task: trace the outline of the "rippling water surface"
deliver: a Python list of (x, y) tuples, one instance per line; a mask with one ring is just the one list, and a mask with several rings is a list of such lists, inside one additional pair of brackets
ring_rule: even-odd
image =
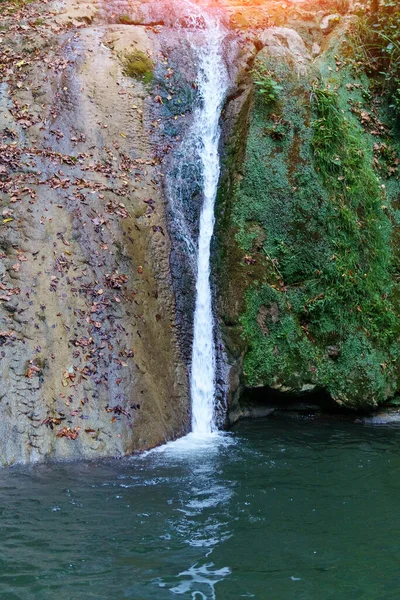
[(73, 465), (50, 465), (27, 469), (0, 470), (0, 600), (166, 599), (183, 598), (194, 600), (254, 598), (262, 600), (399, 600), (400, 591), (400, 431), (388, 428), (366, 428), (349, 424), (294, 423), (269, 420), (242, 424), (221, 443), (190, 451), (176, 447), (129, 460)]

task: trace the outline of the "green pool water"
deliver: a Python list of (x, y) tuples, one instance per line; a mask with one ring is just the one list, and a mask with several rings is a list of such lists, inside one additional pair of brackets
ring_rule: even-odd
[(386, 427), (375, 428), (345, 423), (296, 422), (273, 420), (242, 423), (232, 434), (203, 448), (184, 451), (172, 448), (133, 459), (70, 465), (51, 464), (30, 468), (0, 470), (0, 600), (95, 600), (150, 599), (232, 600), (251, 597), (261, 600), (372, 600), (400, 599), (400, 430)]

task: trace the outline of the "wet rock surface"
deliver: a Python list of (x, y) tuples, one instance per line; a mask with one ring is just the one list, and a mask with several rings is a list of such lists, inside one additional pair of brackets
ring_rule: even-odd
[[(144, 27), (101, 24), (101, 6), (73, 3), (52, 12), (49, 8), (32, 5), (4, 16), (1, 34), (3, 77), (0, 99), (0, 195), (2, 200), (0, 334), (0, 464), (31, 462), (51, 458), (118, 456), (146, 449), (183, 434), (187, 429), (189, 412), (186, 369), (181, 356), (169, 262), (170, 242), (166, 221), (160, 162), (152, 142), (152, 107), (154, 100), (149, 87), (122, 74), (120, 53), (133, 48), (155, 59), (159, 50), (152, 32)], [(95, 18), (99, 24), (86, 26)]]

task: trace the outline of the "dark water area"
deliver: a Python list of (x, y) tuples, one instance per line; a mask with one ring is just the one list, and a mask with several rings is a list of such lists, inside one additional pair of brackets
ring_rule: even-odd
[(344, 423), (302, 423), (274, 420), (242, 423), (224, 442), (198, 451), (171, 450), (128, 460), (72, 465), (50, 465), (0, 470), (0, 600), (103, 600), (172, 600), (180, 597), (194, 600), (254, 598), (261, 600), (357, 600), (399, 599), (400, 588), (400, 429), (370, 428)]

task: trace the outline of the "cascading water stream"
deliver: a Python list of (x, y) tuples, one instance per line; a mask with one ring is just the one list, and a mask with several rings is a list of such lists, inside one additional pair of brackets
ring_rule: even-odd
[[(220, 127), (221, 112), (230, 82), (227, 67), (224, 58), (224, 45), (228, 32), (215, 14), (189, 0), (179, 5), (183, 54), (190, 47), (189, 55), (196, 70), (197, 96), (192, 114), (191, 124), (179, 146), (175, 149), (172, 167), (166, 177), (169, 205), (176, 247), (175, 262), (178, 266), (176, 273), (184, 275), (181, 284), (185, 286), (185, 275), (193, 276), (196, 282), (196, 292), (193, 325), (190, 384), (192, 416), (191, 433), (177, 442), (163, 446), (188, 450), (197, 449), (216, 437), (217, 427), (215, 410), (216, 356), (210, 275), (210, 254), (214, 225), (214, 210), (220, 173), (219, 141), (221, 132)], [(201, 201), (201, 211), (194, 204)], [(183, 287), (181, 291), (183, 297), (188, 290)], [(182, 305), (186, 311), (187, 305), (183, 299)], [(182, 266), (177, 263), (184, 257)], [(200, 215), (196, 224), (196, 214)]]
[(203, 13), (204, 30), (200, 45), (192, 46), (199, 61), (198, 88), (201, 99), (201, 105), (195, 112), (191, 135), (196, 138), (202, 173), (203, 195), (203, 204), (200, 218), (197, 251), (196, 295), (194, 322), (191, 373), (192, 431), (194, 436), (206, 436), (212, 433), (216, 428), (214, 407), (215, 403), (215, 373), (216, 369), (212, 299), (210, 280), (210, 249), (214, 226), (214, 209), (220, 172), (219, 146), (220, 132), (219, 122), (223, 103), (229, 83), (227, 70), (222, 54), (222, 42), (226, 34), (217, 19)]

